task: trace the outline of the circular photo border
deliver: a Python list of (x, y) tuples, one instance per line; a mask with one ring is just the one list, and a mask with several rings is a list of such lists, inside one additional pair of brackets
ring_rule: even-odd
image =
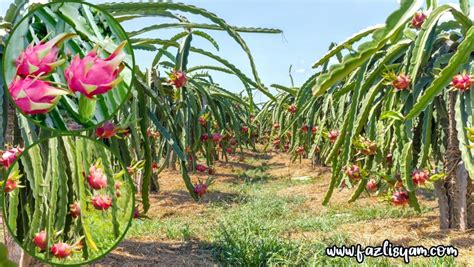
[[(2, 75), (4, 83), (3, 88), (16, 110), (24, 116), (31, 122), (40, 127), (56, 133), (65, 134), (71, 133), (80, 134), (81, 132), (93, 129), (114, 118), (117, 113), (130, 97), (135, 79), (134, 75), (135, 71), (135, 57), (133, 48), (129, 38), (121, 24), (109, 13), (96, 5), (76, 0), (61, 1), (35, 5), (33, 9), (28, 12), (15, 26), (9, 34), (5, 43), (4, 58), (1, 68), (0, 75)], [(12, 66), (7, 66), (12, 63), (7, 58), (10, 43), (15, 36), (15, 33), (19, 27), (22, 27), (25, 21), (33, 16), (37, 12), (46, 7), (57, 6), (60, 8), (68, 4), (78, 4), (85, 5), (102, 13), (108, 23), (113, 22), (114, 34), (123, 43), (119, 44), (114, 43), (115, 46), (121, 46), (129, 58), (130, 63), (123, 62), (129, 72), (130, 77), (129, 82), (125, 81), (120, 82), (125, 84), (126, 90), (126, 94), (124, 94), (113, 110), (99, 120), (92, 122), (86, 122), (81, 124), (77, 123), (77, 119), (73, 120), (69, 126), (66, 121), (63, 128), (47, 126), (46, 120), (51, 119), (51, 116), (46, 119), (38, 120), (31, 117), (32, 115), (26, 113), (20, 109), (14, 100), (10, 91), (9, 86), (18, 76), (17, 69), (15, 65), (15, 71), (13, 76), (8, 73), (7, 69), (11, 69)], [(90, 99), (78, 91), (76, 92), (79, 97), (85, 99), (82, 104), (78, 100), (77, 106), (82, 105), (84, 106), (86, 117), (88, 116), (87, 108), (92, 105), (86, 103), (86, 99)], [(75, 38), (79, 37), (83, 43), (88, 43), (92, 46), (97, 44), (89, 40), (84, 40), (78, 32), (74, 25), (69, 24), (70, 27), (74, 29), (76, 36)], [(67, 110), (70, 107), (62, 109), (67, 111), (69, 118), (75, 117), (70, 115), (71, 111)], [(85, 57), (88, 51), (83, 51), (81, 58)], [(17, 50), (23, 52), (27, 47), (25, 46)], [(115, 87), (104, 94), (114, 91)], [(60, 116), (59, 112), (56, 112), (55, 117)], [(48, 113), (57, 107), (55, 106), (46, 113)], [(97, 101), (96, 106), (102, 104)], [(75, 116), (80, 116), (78, 112)], [(113, 54), (113, 51), (108, 52)]]
[(1, 188), (0, 197), (2, 213), (4, 220), (4, 225), (17, 244), (29, 255), (35, 259), (45, 264), (56, 266), (80, 266), (90, 264), (103, 258), (119, 246), (121, 242), (125, 239), (125, 237), (132, 225), (134, 218), (135, 206), (136, 208), (135, 186), (131, 177), (128, 173), (124, 162), (109, 148), (104, 144), (92, 138), (83, 135), (67, 134), (57, 134), (50, 137), (39, 139), (23, 150), (22, 153), (28, 153), (29, 150), (34, 147), (39, 146), (43, 143), (55, 138), (61, 138), (65, 137), (80, 138), (96, 144), (105, 148), (112, 157), (114, 157), (119, 164), (125, 171), (124, 176), (131, 186), (131, 202), (132, 209), (130, 210), (128, 223), (126, 223), (123, 231), (117, 239), (115, 239), (115, 243), (101, 255), (93, 259), (86, 260), (82, 262), (66, 264), (48, 261), (33, 254), (20, 243), (16, 235), (12, 231), (10, 226), (7, 221), (8, 221), (6, 199), (7, 201), (7, 194), (5, 191), (6, 185), (6, 181), (10, 175), (14, 167), (23, 155), (19, 155), (15, 161), (14, 160), (8, 169), (1, 172), (5, 173), (4, 182)]

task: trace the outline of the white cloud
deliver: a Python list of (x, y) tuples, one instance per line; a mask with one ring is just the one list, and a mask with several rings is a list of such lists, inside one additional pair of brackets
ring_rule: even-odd
[(294, 72), (299, 74), (303, 74), (306, 73), (306, 69), (304, 68), (299, 68), (294, 71)]

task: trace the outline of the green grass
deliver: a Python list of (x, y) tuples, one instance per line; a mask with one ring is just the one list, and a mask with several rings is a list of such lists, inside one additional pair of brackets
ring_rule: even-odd
[[(349, 233), (341, 233), (337, 231), (338, 225), (390, 218), (400, 218), (418, 216), (412, 209), (404, 209), (384, 204), (367, 206), (357, 204), (326, 208), (320, 211), (309, 211), (302, 208), (307, 198), (303, 196), (280, 195), (279, 190), (292, 186), (307, 184), (313, 182), (276, 179), (266, 175), (267, 167), (244, 171), (240, 177), (244, 178), (240, 184), (232, 185), (232, 191), (239, 195), (231, 201), (210, 203), (199, 215), (191, 214), (171, 216), (161, 219), (154, 219), (135, 223), (129, 233), (129, 237), (153, 236), (169, 240), (200, 240), (220, 264), (227, 266), (365, 266), (397, 266), (402, 264), (401, 259), (369, 258), (361, 265), (351, 258), (331, 258), (324, 255), (326, 247), (334, 245), (350, 245), (355, 244)], [(420, 258), (413, 258), (411, 266), (454, 266), (454, 258)], [(313, 233), (321, 238), (306, 238), (299, 233)], [(255, 179), (263, 176), (268, 176), (264, 180)], [(429, 208), (423, 207), (422, 212), (427, 212)]]

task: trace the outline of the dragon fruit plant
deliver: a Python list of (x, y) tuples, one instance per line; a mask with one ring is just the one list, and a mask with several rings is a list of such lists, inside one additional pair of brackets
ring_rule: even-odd
[[(50, 109), (46, 114), (27, 115), (43, 125), (60, 130), (80, 131), (97, 125), (96, 131), (86, 133), (111, 149), (130, 170), (138, 187), (136, 191), (141, 199), (140, 216), (145, 216), (150, 206), (149, 198), (150, 192), (159, 190), (159, 173), (166, 168), (179, 169), (190, 196), (198, 201), (193, 175), (219, 177), (216, 161), (243, 159), (243, 149), (255, 147), (265, 136), (264, 129), (255, 115), (258, 109), (253, 100), (253, 93), (257, 90), (271, 99), (276, 99), (262, 83), (250, 50), (241, 35), (242, 29), (230, 25), (212, 13), (200, 8), (183, 4), (157, 1), (101, 4), (100, 9), (113, 15), (111, 17), (84, 3), (50, 3), (47, 8), (53, 19), (44, 24), (38, 14), (27, 15), (29, 6), (20, 1), (9, 8), (0, 25), (0, 47), (5, 48), (5, 42), (8, 38), (8, 48), (0, 50), (0, 54), (9, 67), (4, 68), (7, 80), (0, 82), (6, 89), (16, 76), (17, 67), (14, 62), (26, 48), (23, 44), (43, 44), (58, 36), (57, 29), (72, 34), (57, 44), (57, 56), (54, 48), (48, 58), (32, 62), (41, 65), (42, 72), (32, 73), (49, 86), (69, 92), (57, 96), (55, 91), (49, 98)], [(92, 188), (87, 181), (89, 167), (95, 164), (95, 159), (84, 165), (83, 172), (73, 174), (85, 179), (78, 190), (86, 195), (82, 197), (88, 201), (69, 199), (61, 212), (68, 216), (65, 224), (81, 224), (87, 213), (92, 211), (100, 219), (114, 215), (114, 205), (127, 201), (127, 183), (123, 181), (119, 191), (110, 192), (109, 180), (117, 179), (122, 172), (108, 175), (106, 169), (107, 187), (99, 189)], [(161, 16), (163, 11), (170, 14), (179, 12), (179, 16), (166, 16), (163, 23), (181, 25), (182, 19), (190, 20), (197, 15), (210, 20), (211, 30), (191, 25), (170, 29), (176, 33), (167, 39), (145, 38), (152, 28), (127, 29), (127, 36), (114, 18), (122, 20), (125, 16), (132, 23), (139, 18)], [(199, 43), (193, 40), (203, 38), (218, 49), (218, 44), (210, 37), (215, 29), (225, 32), (234, 40), (237, 49), (241, 49), (248, 59), (248, 66), (240, 66), (219, 56), (206, 46), (198, 48)], [(37, 126), (30, 123), (22, 116), (18, 116), (18, 124), (9, 124), (4, 135), (0, 135), (0, 145), (5, 142), (26, 147), (39, 139), (34, 133), (41, 132)], [(222, 87), (215, 77), (203, 74), (217, 69), (238, 78), (242, 83), (242, 93), (234, 93)], [(154, 60), (150, 66), (133, 68), (132, 48), (146, 52)], [(112, 206), (105, 210), (97, 210), (91, 200), (97, 196), (109, 196), (112, 200)], [(245, 29), (246, 33), (280, 34), (281, 30), (255, 27)], [(84, 77), (84, 73), (90, 74), (89, 62), (99, 62), (104, 69), (98, 71), (96, 77)], [(73, 236), (69, 232), (61, 234), (72, 238), (67, 240), (50, 240), (49, 247), (61, 241), (70, 246), (80, 237), (79, 233)], [(209, 65), (192, 64), (193, 53), (208, 57), (212, 61)], [(3, 122), (11, 122), (16, 110), (9, 110), (0, 116)], [(93, 251), (88, 236), (84, 234), (82, 250)], [(95, 204), (99, 207), (109, 206), (108, 197), (97, 198)], [(209, 168), (203, 172), (195, 172), (197, 162)], [(37, 228), (27, 236), (32, 239), (35, 234), (47, 229)], [(73, 253), (62, 261), (80, 257), (81, 252)], [(29, 191), (31, 184), (22, 180), (19, 184)], [(48, 247), (44, 255), (56, 260)], [(141, 168), (133, 168), (135, 162), (144, 162)], [(33, 23), (39, 25), (31, 31), (27, 27)], [(126, 39), (130, 40), (121, 48), (120, 44)], [(10, 195), (21, 192), (18, 187)], [(22, 139), (17, 137), (13, 132), (19, 132)], [(41, 75), (44, 71), (49, 71), (49, 75)], [(33, 241), (27, 241), (32, 249)], [(47, 232), (48, 238), (55, 235)], [(130, 84), (132, 74), (134, 83)]]
[[(10, 174), (5, 182), (3, 189), (6, 193), (4, 198), (5, 220), (10, 231), (18, 240), (23, 248), (29, 253), (46, 262), (66, 264), (81, 264), (101, 256), (119, 241), (127, 230), (135, 207), (134, 203), (133, 185), (128, 175), (128, 171), (105, 146), (95, 141), (81, 137), (56, 137), (27, 148), (10, 167)], [(35, 201), (19, 201), (27, 196), (33, 197)]]
[[(273, 85), (278, 92), (277, 99), (264, 104), (256, 118), (274, 138), (283, 140), (287, 131), (293, 134), (290, 140), (290, 153), (303, 146), (310, 147), (308, 157), (318, 164), (331, 166), (332, 176), (323, 204), (328, 204), (335, 189), (344, 185), (354, 189), (349, 201), (355, 201), (363, 194), (376, 195), (395, 205), (421, 210), (416, 195), (420, 187), (434, 187), (440, 207), (440, 227), (444, 229), (466, 229), (474, 227), (474, 200), (472, 179), (474, 175), (474, 127), (472, 123), (474, 100), (472, 95), (473, 69), (472, 53), (474, 49), (474, 29), (470, 15), (469, 1), (460, 1), (461, 5), (439, 4), (435, 1), (401, 0), (400, 7), (387, 18), (386, 23), (367, 28), (339, 43), (331, 45), (328, 52), (314, 63), (315, 74), (299, 87), (294, 86)], [(299, 130), (302, 124), (316, 125), (320, 130), (311, 136), (301, 134)], [(359, 178), (353, 166), (354, 162), (367, 173)], [(279, 124), (279, 129), (274, 129), (273, 124)]]
[[(90, 29), (91, 32), (76, 31), (78, 28), (66, 21), (66, 17), (73, 17), (77, 14), (87, 12), (94, 16), (107, 16), (96, 8), (76, 3), (68, 3), (65, 7), (58, 4), (48, 4), (27, 15), (19, 22), (9, 36), (4, 55), (5, 61), (4, 72), (9, 93), (13, 101), (22, 113), (41, 125), (61, 131), (75, 131), (96, 126), (115, 113), (128, 96), (130, 90), (131, 74), (133, 70), (132, 51), (119, 24), (111, 20), (106, 25), (99, 25), (105, 22), (88, 22), (94, 25), (85, 25), (80, 29)], [(41, 12), (47, 12), (51, 14), (53, 20), (62, 21), (65, 27), (60, 29), (52, 27), (42, 19)], [(102, 27), (110, 29), (104, 36), (94, 36), (93, 28)], [(31, 33), (28, 24), (37, 25)], [(84, 34), (89, 34), (89, 38), (84, 38)], [(28, 44), (25, 48), (22, 44)], [(115, 24), (112, 28), (110, 23)]]

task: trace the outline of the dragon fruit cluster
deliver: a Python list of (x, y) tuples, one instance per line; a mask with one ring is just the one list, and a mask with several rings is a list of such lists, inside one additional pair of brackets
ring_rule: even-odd
[[(48, 41), (42, 41), (36, 44), (32, 43), (24, 50), (20, 54), (15, 60), (16, 74), (12, 80), (8, 87), (11, 97), (21, 111), (28, 115), (45, 114), (55, 108), (62, 96), (78, 94), (88, 99), (94, 99), (95, 96), (104, 94), (111, 90), (122, 82), (123, 78), (120, 74), (124, 66), (123, 61), (125, 55), (122, 51), (125, 46), (126, 42), (122, 42), (108, 57), (102, 58), (96, 49), (89, 51), (83, 58), (77, 55), (68, 63), (66, 63), (67, 58), (61, 58), (60, 54), (61, 44), (66, 40), (77, 36), (72, 33), (64, 33), (56, 36)], [(64, 76), (66, 80), (66, 86), (51, 81), (51, 75), (55, 69), (64, 64), (68, 65), (64, 70)], [(87, 111), (82, 111), (80, 104), (79, 113)]]

